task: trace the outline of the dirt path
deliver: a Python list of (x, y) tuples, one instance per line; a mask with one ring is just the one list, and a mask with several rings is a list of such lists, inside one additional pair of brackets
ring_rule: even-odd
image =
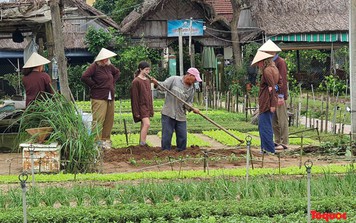
[[(209, 142), (211, 145), (211, 147), (207, 147), (206, 149), (220, 149), (233, 148), (222, 144), (211, 138), (203, 134), (193, 134), (196, 136), (200, 138), (205, 141)], [(156, 135), (149, 135), (147, 136), (147, 140), (152, 146), (153, 147), (160, 147), (161, 145), (161, 138)]]

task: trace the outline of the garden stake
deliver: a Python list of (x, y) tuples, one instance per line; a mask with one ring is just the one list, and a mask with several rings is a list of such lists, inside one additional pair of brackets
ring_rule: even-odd
[(343, 122), (341, 129), (341, 134), (344, 134), (344, 124)]
[(336, 117), (337, 113), (336, 115), (338, 108), (339, 110), (338, 102), (339, 94), (339, 90), (337, 93), (336, 101), (336, 105), (334, 106), (333, 113), (332, 127), (332, 131), (335, 135), (336, 133)]
[[(240, 144), (245, 142), (244, 141), (238, 138), (238, 137), (231, 133), (226, 129), (211, 119), (205, 115), (201, 113), (199, 113), (199, 115), (219, 128), (229, 135), (231, 136), (240, 142)], [(159, 86), (170, 94), (181, 102), (187, 107), (191, 109), (195, 108), (194, 107), (177, 96), (171, 91), (159, 83), (157, 83), (158, 85)], [(146, 75), (150, 80), (153, 77), (147, 74)]]
[(306, 105), (306, 113), (305, 117), (306, 115), (305, 124), (305, 128), (309, 127), (308, 126), (308, 117), (309, 103), (309, 95), (307, 91)]
[(209, 175), (208, 164), (208, 152), (207, 151), (203, 151), (204, 155), (204, 172), (208, 172)]
[(124, 131), (127, 145), (129, 145), (128, 140), (128, 136), (126, 124), (126, 120), (124, 119), (123, 118), (124, 126)]
[(279, 174), (281, 174), (281, 164), (280, 157), (280, 153), (277, 153), (278, 160)]
[(34, 152), (35, 148), (33, 147), (32, 142), (29, 147), (30, 156), (31, 160), (31, 167), (32, 183), (32, 187), (36, 186), (35, 185), (35, 181), (34, 170)]
[(27, 223), (27, 211), (26, 194), (26, 182), (28, 178), (28, 174), (26, 172), (22, 172), (18, 177), (22, 189), (22, 193), (23, 209), (23, 222), (26, 223)]
[(264, 154), (263, 150), (261, 150), (262, 152), (262, 164), (261, 168), (263, 168), (264, 164)]
[(6, 162), (9, 162), (9, 175), (11, 175), (11, 166), (12, 160), (10, 159), (6, 159)]
[(173, 167), (172, 158), (170, 155), (168, 158), (169, 159), (169, 163), (171, 167), (172, 172), (173, 171)]
[(300, 156), (299, 169), (301, 169), (302, 165), (302, 161), (303, 147), (303, 134), (302, 132), (301, 139), (301, 143)]
[(311, 221), (311, 169), (313, 165), (313, 163), (312, 161), (308, 159), (304, 164), (306, 168), (307, 176), (307, 217), (308, 221), (306, 222), (310, 223)]
[(39, 160), (39, 171), (37, 172), (41, 173), (41, 167), (42, 161), (42, 157), (40, 157)]
[(182, 166), (182, 162), (183, 162), (182, 158), (180, 158), (180, 164), (178, 177), (180, 177), (181, 170)]
[(204, 98), (205, 104), (205, 108), (207, 112), (208, 110), (208, 98), (206, 95)]
[(246, 189), (247, 187), (249, 175), (249, 169), (250, 153), (250, 147), (252, 139), (252, 137), (248, 135), (245, 139), (247, 144), (247, 149), (246, 153), (247, 151), (246, 158)]

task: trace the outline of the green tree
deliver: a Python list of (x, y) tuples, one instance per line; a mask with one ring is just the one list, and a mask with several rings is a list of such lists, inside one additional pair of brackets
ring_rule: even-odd
[(159, 71), (156, 67), (159, 60), (160, 62), (160, 53), (153, 49), (149, 49), (145, 44), (145, 40), (143, 38), (141, 42), (133, 42), (131, 39), (127, 38), (111, 29), (110, 28), (108, 32), (102, 29), (96, 30), (93, 28), (89, 28), (85, 38), (85, 41), (88, 46), (89, 51), (95, 55), (99, 52), (102, 47), (108, 48), (119, 55), (111, 59), (112, 64), (119, 68), (121, 72), (119, 81), (116, 86), (117, 98), (129, 98), (129, 90), (133, 79), (133, 75), (137, 68), (138, 63), (144, 60), (150, 62), (152, 65), (153, 70), (156, 75), (161, 74), (162, 71)]
[(120, 24), (123, 19), (132, 11), (138, 8), (142, 5), (143, 1), (144, 0), (96, 0), (93, 6), (104, 13), (112, 17), (114, 21)]

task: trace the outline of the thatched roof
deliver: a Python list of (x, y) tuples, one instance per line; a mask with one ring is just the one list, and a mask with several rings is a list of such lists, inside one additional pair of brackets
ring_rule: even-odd
[[(120, 27), (121, 32), (125, 33), (129, 33), (136, 29), (140, 23), (142, 19), (154, 13), (158, 10), (163, 10), (164, 5), (171, 1), (177, 1), (175, 0), (145, 0), (141, 7), (136, 10), (134, 10), (121, 22)], [(191, 2), (200, 4), (205, 12), (206, 18), (210, 23), (219, 22), (224, 26), (228, 28), (229, 27), (229, 23), (225, 17), (217, 15), (215, 10), (208, 0), (191, 0)]]
[(268, 36), (280, 34), (303, 33), (328, 32), (339, 31), (348, 31), (349, 13), (349, 0), (252, 0), (251, 3), (251, 8), (252, 16), (260, 27)]
[(119, 29), (119, 25), (113, 20), (108, 16), (107, 16), (100, 11), (91, 6), (87, 4), (86, 4), (84, 0), (65, 0), (65, 6), (71, 7), (70, 6), (74, 7), (78, 7), (81, 11), (86, 13), (89, 16), (98, 16), (98, 20), (105, 25), (109, 27), (112, 27), (116, 29)]
[[(51, 21), (51, 14), (48, 0), (17, 0), (16, 3), (0, 3), (0, 6), (2, 10), (2, 18), (0, 21), (0, 49), (14, 50), (19, 49), (24, 49), (27, 44), (26, 40), (21, 43), (16, 43), (11, 40), (11, 34), (17, 28), (25, 35), (30, 35), (31, 33), (35, 33), (39, 36), (44, 36), (44, 23)], [(113, 20), (96, 9), (88, 5), (82, 0), (64, 0), (64, 11), (63, 20), (65, 44), (66, 49), (78, 48), (82, 49), (86, 48), (84, 41), (86, 27), (92, 24), (101, 27), (112, 27), (118, 30), (119, 26)], [(85, 28), (77, 26), (82, 24), (85, 24)]]

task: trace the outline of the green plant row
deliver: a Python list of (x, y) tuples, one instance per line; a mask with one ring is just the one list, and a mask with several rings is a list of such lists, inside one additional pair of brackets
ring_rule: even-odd
[[(209, 178), (225, 176), (228, 177), (244, 177), (246, 174), (246, 169), (242, 168), (237, 168), (235, 169), (213, 169), (208, 172), (204, 172), (204, 170), (195, 170), (173, 171), (154, 171), (140, 172), (126, 173), (104, 174), (93, 173), (87, 174), (64, 174), (62, 173), (54, 175), (38, 174), (35, 178), (37, 182), (60, 182), (77, 180), (80, 181), (121, 181), (128, 180), (151, 179), (178, 179)], [(250, 169), (249, 172), (250, 176), (277, 175), (306, 175), (306, 169), (295, 166), (290, 167), (280, 168), (258, 168)], [(356, 164), (338, 165), (331, 164), (327, 166), (313, 166), (312, 171), (313, 174), (336, 173), (346, 173), (351, 171), (353, 174)], [(18, 183), (18, 175), (0, 175), (0, 183)], [(31, 176), (29, 176), (29, 183), (31, 180)]]
[[(129, 100), (116, 100), (115, 103), (115, 111), (118, 112), (131, 112), (131, 101)], [(91, 102), (89, 101), (76, 101), (75, 103), (78, 108), (85, 112), (91, 112)], [(157, 109), (162, 109), (164, 102), (164, 100), (160, 99), (155, 99), (154, 102), (154, 108)]]
[[(121, 148), (130, 146), (134, 146), (139, 144), (139, 134), (133, 134), (129, 133), (131, 134), (127, 134), (127, 140), (125, 134), (115, 134), (111, 135), (112, 145), (113, 148)], [(205, 141), (197, 136), (193, 134), (188, 133), (187, 144), (188, 147), (192, 146), (207, 147), (211, 147), (211, 143)], [(173, 133), (172, 141), (172, 145), (176, 147), (176, 137), (175, 133)], [(150, 146), (152, 146), (152, 143), (148, 140), (145, 142)], [(161, 137), (161, 132), (158, 132), (158, 136)]]
[[(211, 143), (208, 142), (193, 134), (189, 133), (187, 135), (187, 145), (188, 147), (192, 146), (207, 147), (211, 147)], [(176, 135), (174, 131), (172, 138), (172, 145), (175, 146), (176, 146)], [(157, 134), (160, 138), (162, 137), (162, 133), (161, 131)]]
[[(115, 204), (121, 204), (144, 203), (155, 204), (179, 201), (179, 202), (198, 201), (233, 200), (281, 198), (298, 198), (302, 199), (307, 197), (307, 182), (306, 178), (295, 178), (287, 179), (276, 177), (259, 177), (257, 178), (251, 178), (247, 185), (245, 179), (215, 178), (202, 181), (189, 180), (181, 181), (173, 180), (164, 182), (156, 181), (145, 181), (135, 184), (119, 184), (108, 187), (104, 187), (100, 185), (77, 185), (65, 188), (61, 187), (53, 186), (42, 188), (30, 188), (27, 194), (27, 202), (29, 207), (50, 206), (50, 207), (59, 206), (112, 206)], [(355, 174), (347, 174), (344, 176), (335, 176), (326, 174), (323, 176), (317, 176), (312, 179), (313, 186), (311, 192), (314, 198), (325, 197), (351, 197), (356, 196), (356, 192), (353, 188), (356, 182), (356, 178)], [(21, 206), (22, 189), (18, 187), (10, 189), (5, 193), (0, 191), (0, 208), (7, 209)]]
[[(305, 199), (271, 198), (263, 200), (246, 200), (242, 201), (232, 200), (201, 202), (197, 201), (181, 202), (173, 202), (154, 205), (146, 204), (121, 204), (106, 208), (101, 208), (96, 206), (90, 207), (77, 207), (45, 208), (41, 207), (28, 209), (28, 221), (42, 223), (48, 222), (55, 223), (64, 222), (68, 223), (91, 222), (148, 222), (207, 222), (211, 223), (218, 222), (306, 222), (307, 217), (306, 214), (307, 205)], [(312, 206), (319, 212), (336, 212), (347, 213), (347, 222), (352, 222), (356, 221), (355, 212), (356, 205), (354, 197), (340, 197), (334, 198), (326, 197), (322, 197), (312, 201)], [(23, 222), (22, 208), (16, 208), (5, 212), (0, 212), (0, 222), (5, 223), (18, 223)]]
[[(209, 130), (207, 131), (202, 131), (203, 134), (225, 145), (230, 146), (234, 146), (240, 143), (234, 138), (233, 138), (222, 130)], [(245, 140), (247, 136), (252, 136), (251, 145), (256, 146), (260, 146), (261, 144), (258, 131), (250, 131), (246, 133), (234, 130), (228, 130), (237, 137), (243, 140)], [(300, 145), (302, 140), (295, 135), (292, 135), (290, 139), (289, 144), (294, 145)], [(305, 137), (303, 139), (303, 144), (306, 145), (318, 145), (320, 144), (316, 141), (312, 139)]]
[[(214, 121), (227, 129), (231, 129), (243, 132), (252, 131), (256, 131), (258, 127), (242, 119), (241, 114), (233, 113), (223, 112), (223, 117), (219, 113), (222, 111), (217, 111), (220, 112), (216, 114), (212, 112), (207, 116)], [(124, 133), (125, 129), (124, 118), (126, 122), (126, 131), (130, 133), (139, 133), (140, 129), (140, 123), (134, 123), (132, 117), (132, 113), (124, 113), (120, 114), (115, 112), (114, 120), (113, 132), (120, 134)], [(190, 133), (200, 133), (205, 130), (219, 129), (217, 126), (211, 123), (202, 117), (192, 113), (187, 114), (187, 128)], [(150, 120), (150, 125), (149, 134), (157, 134), (162, 129), (161, 124), (161, 116), (160, 112), (155, 112), (154, 116)]]

